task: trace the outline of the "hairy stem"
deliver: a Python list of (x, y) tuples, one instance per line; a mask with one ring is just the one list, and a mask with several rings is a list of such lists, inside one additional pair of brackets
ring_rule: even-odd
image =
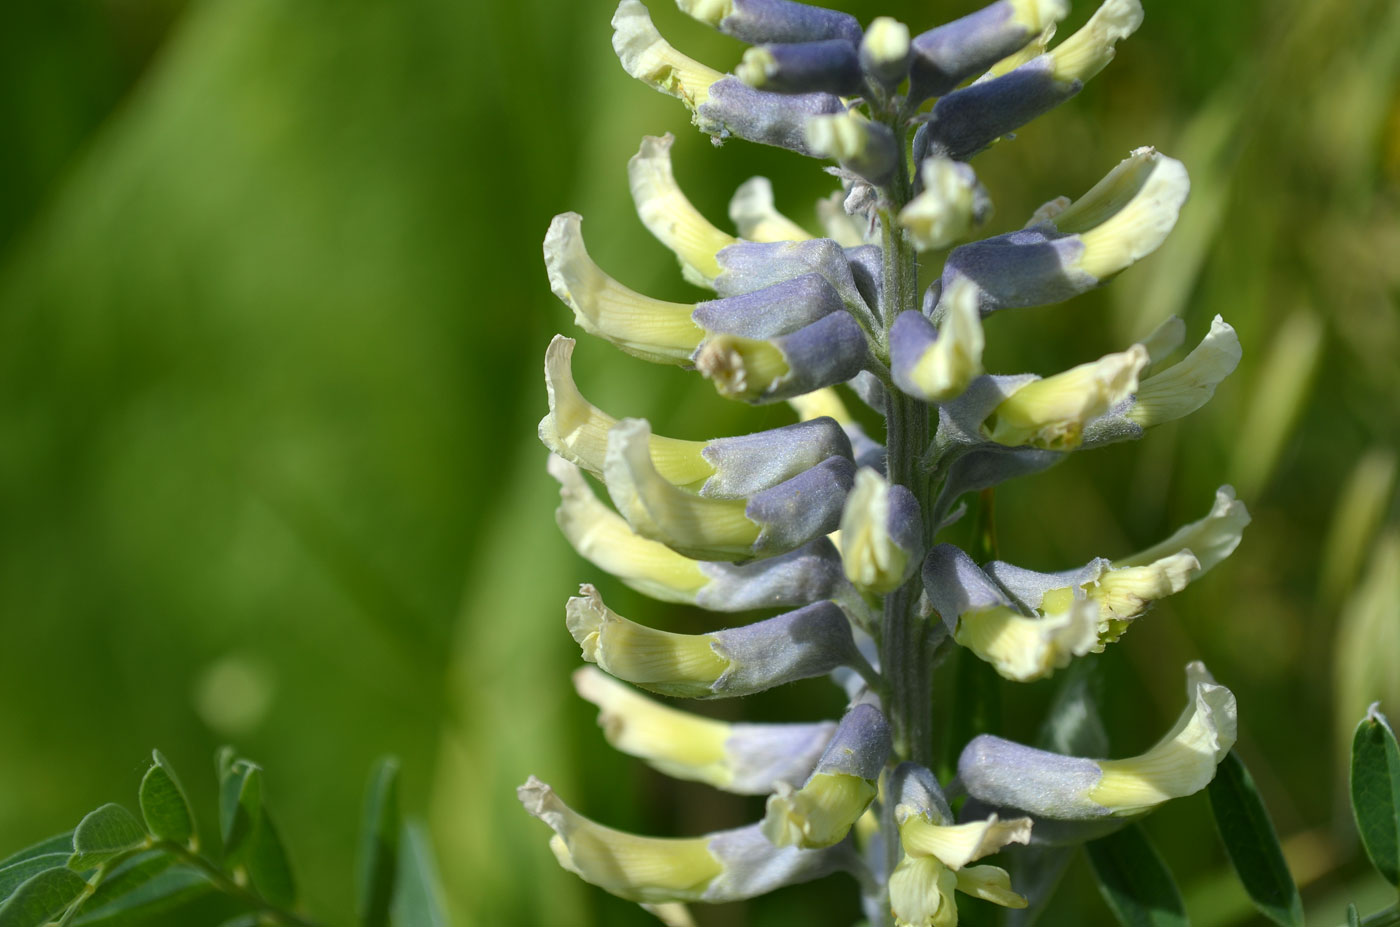
[[(927, 624), (918, 609), (921, 581), (917, 572), (907, 583), (885, 598), (880, 643), (880, 661), (888, 695), (885, 709), (894, 732), (895, 761), (911, 760), (927, 766), (932, 763), (932, 676)], [(919, 308), (917, 255), (898, 225), (897, 214), (912, 196), (907, 150), (901, 126), (894, 124), (902, 156), (892, 182), (884, 192), (884, 205), (880, 212), (883, 252), (883, 278), (880, 310), (884, 347), (888, 346), (888, 331), (900, 313)], [(886, 394), (886, 463), (889, 482), (907, 487), (927, 513), (933, 503), (921, 459), (929, 443), (929, 407), (891, 387)], [(901, 855), (892, 797), (888, 795), (881, 812), (887, 875), (898, 863)]]

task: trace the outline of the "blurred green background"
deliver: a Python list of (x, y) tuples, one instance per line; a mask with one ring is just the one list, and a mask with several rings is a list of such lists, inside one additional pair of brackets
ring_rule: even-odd
[[(130, 801), (152, 745), (169, 754), (210, 819), (213, 749), (228, 741), (267, 766), (269, 792), (313, 912), (344, 924), (363, 778), (376, 754), (402, 755), (407, 803), (430, 820), (457, 924), (574, 926), (656, 923), (559, 869), (511, 789), (534, 771), (583, 811), (615, 826), (663, 834), (694, 833), (755, 819), (760, 804), (670, 782), (609, 750), (566, 678), (578, 655), (562, 624), (562, 602), (579, 580), (595, 580), (620, 612), (680, 630), (706, 627), (704, 615), (649, 604), (575, 558), (552, 526), (555, 492), (533, 432), (544, 405), (540, 358), (550, 335), (573, 324), (547, 288), (538, 245), (554, 212), (583, 212), (594, 257), (630, 285), (663, 298), (696, 298), (631, 213), (624, 168), (641, 135), (677, 132), (676, 173), (698, 207), (722, 224), (729, 192), (755, 172), (773, 178), (781, 209), (807, 223), (830, 181), (812, 161), (736, 143), (717, 149), (688, 127), (682, 107), (625, 77), (609, 49), (611, 4), (552, 0), (52, 0), (9, 7), (0, 45), (0, 854), (64, 828), (103, 801)], [(1053, 309), (999, 314), (988, 323), (990, 369), (1049, 373), (1122, 347), (1171, 312), (1185, 317), (1193, 344), (1218, 312), (1239, 329), (1246, 359), (1208, 407), (1190, 419), (1002, 489), (997, 506), (1003, 557), (1043, 570), (1126, 553), (1203, 514), (1218, 484), (1234, 482), (1255, 518), (1237, 555), (1157, 611), (1102, 658), (1113, 698), (1103, 706), (1120, 755), (1150, 745), (1180, 709), (1183, 663), (1199, 655), (1240, 698), (1243, 753), (1273, 810), (1315, 923), (1339, 923), (1344, 901), (1384, 895), (1360, 863), (1339, 796), (1340, 746), (1372, 698), (1400, 714), (1400, 534), (1393, 495), (1400, 430), (1400, 6), (1389, 0), (1147, 0), (1147, 24), (1079, 98), (977, 159), (1004, 232), (1053, 195), (1081, 193), (1133, 147), (1151, 143), (1188, 163), (1195, 190), (1169, 245), (1106, 289)], [(788, 413), (723, 404), (703, 381), (583, 341), (575, 363), (581, 388), (604, 409), (652, 418), (660, 432), (696, 438), (782, 423)], [(1197, 925), (1248, 924), (1251, 913), (1216, 847), (1203, 796), (1147, 822), (1181, 882)], [(853, 884), (836, 879), (700, 915), (726, 925), (846, 924), (856, 919)], [(709, 710), (724, 717), (811, 718), (840, 709), (834, 688), (819, 681)], [(654, 18), (677, 46), (720, 68), (732, 67), (742, 49), (656, 1)], [(968, 12), (976, 4), (859, 0), (846, 6), (862, 20), (890, 13), (920, 29)], [(1108, 915), (1077, 866), (1043, 924), (1104, 923)], [(1045, 687), (1004, 692), (1004, 732), (1029, 737)]]

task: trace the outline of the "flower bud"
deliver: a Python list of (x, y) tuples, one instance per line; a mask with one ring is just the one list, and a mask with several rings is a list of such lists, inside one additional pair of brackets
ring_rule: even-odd
[(862, 78), (860, 63), (855, 46), (845, 39), (829, 39), (824, 41), (762, 45), (747, 50), (734, 74), (744, 83), (759, 90), (787, 94), (820, 92), (849, 95), (859, 91)]
[(979, 307), (983, 315), (1002, 308), (1042, 305), (1063, 301), (1094, 287), (1154, 251), (1174, 226), (1189, 189), (1189, 179), (1182, 164), (1149, 148), (1138, 148), (1081, 198), (1038, 225), (955, 248), (949, 256), (941, 278), (945, 291), (958, 276), (972, 280), (979, 289)]
[(719, 698), (749, 695), (793, 681), (826, 674), (837, 667), (860, 661), (845, 614), (832, 602), (820, 602), (752, 624), (705, 634), (678, 634), (656, 630), (628, 620), (605, 606), (595, 588), (585, 584), (566, 607), (568, 629), (582, 650), (583, 658), (614, 676), (661, 695), (691, 698)]
[(934, 157), (923, 160), (921, 165), (922, 191), (901, 210), (898, 219), (919, 251), (939, 250), (967, 236), (974, 226), (983, 223), (992, 211), (990, 201), (969, 165)]
[(1147, 351), (1140, 345), (1134, 345), (1128, 351), (1112, 354), (1053, 376), (1037, 380), (1017, 389), (998, 405), (982, 424), (982, 432), (996, 443), (1012, 447), (1027, 445), (1050, 450), (1071, 450), (1080, 444), (1084, 426), (1137, 389), (1139, 373), (1148, 362)]
[(839, 96), (823, 92), (792, 94), (773, 93), (754, 89), (735, 76), (726, 76), (711, 85), (707, 99), (695, 111), (694, 121), (698, 128), (720, 143), (732, 136), (760, 144), (785, 148), (809, 156), (816, 156), (806, 142), (805, 123), (812, 117), (844, 112), (845, 107)]
[(1236, 737), (1236, 702), (1229, 690), (1214, 683), (1202, 663), (1196, 662), (1187, 666), (1187, 706), (1174, 727), (1154, 747), (1139, 756), (1122, 760), (1090, 760), (1049, 753), (989, 735), (980, 735), (967, 745), (958, 762), (959, 777), (969, 795), (992, 806), (1020, 809), (1036, 816), (1062, 820), (1089, 820), (1104, 816), (1130, 816), (1149, 811), (1165, 801), (1197, 792), (1213, 779), (1216, 767), (1233, 745)]
[(775, 846), (797, 846), (808, 849), (830, 846), (843, 839), (877, 793), (877, 781), (892, 748), (891, 732), (885, 718), (872, 704), (857, 704), (846, 713), (813, 772), (801, 789), (795, 790), (785, 783), (779, 783), (776, 792), (768, 798), (761, 830)]
[(912, 310), (901, 313), (891, 328), (889, 343), (891, 371), (896, 386), (906, 394), (930, 403), (946, 402), (962, 394), (974, 378), (982, 374), (983, 329), (977, 309), (975, 288), (965, 281), (959, 281), (945, 297), (947, 310), (938, 330), (919, 312)]
[(619, 751), (640, 758), (663, 773), (679, 779), (702, 782), (733, 794), (767, 795), (780, 784), (805, 781), (837, 728), (836, 722), (781, 724), (732, 724), (683, 712), (644, 696), (589, 665), (576, 671), (572, 677), (578, 694), (600, 708), (598, 722), (610, 744)]
[(532, 777), (518, 789), (518, 796), (528, 812), (546, 823), (555, 833), (549, 844), (562, 867), (621, 898), (649, 904), (694, 901), (715, 903), (742, 900), (858, 865), (848, 844), (817, 851), (773, 847), (754, 825), (693, 838), (653, 838), (634, 835), (599, 825), (566, 806), (548, 785)]
[(734, 237), (716, 228), (695, 209), (676, 183), (672, 169), (670, 152), (675, 137), (669, 133), (661, 137), (644, 137), (638, 152), (628, 163), (629, 186), (640, 220), (652, 234), (678, 257), (687, 280), (708, 288), (720, 270), (715, 258), (719, 251), (737, 241)]
[(731, 334), (751, 339), (765, 339), (791, 333), (836, 312), (844, 312), (844, 303), (839, 293), (821, 274), (813, 272), (775, 283), (753, 291), (697, 303), (692, 319), (707, 332)]
[(859, 51), (860, 65), (863, 70), (888, 90), (893, 90), (903, 81), (909, 71), (911, 56), (911, 44), (908, 26), (890, 17), (882, 16), (873, 20), (863, 36)]
[(554, 217), (544, 243), (544, 256), (552, 290), (556, 296), (574, 311), (576, 323), (586, 332), (608, 341), (627, 353), (652, 362), (677, 365), (688, 364), (705, 333), (691, 318), (693, 305), (655, 300), (632, 291), (608, 275), (593, 262), (585, 247), (581, 232), (581, 217), (574, 212)]
[(847, 497), (841, 521), (841, 553), (846, 576), (861, 591), (881, 595), (888, 594), (901, 586), (918, 569), (923, 552), (921, 511), (917, 500), (907, 487), (889, 483), (873, 469), (866, 467), (857, 472), (853, 489)]
[(988, 68), (1027, 45), (1037, 35), (1064, 17), (1068, 11), (1067, 0), (1001, 0), (969, 15), (924, 33), (914, 39), (909, 104), (915, 105), (929, 98), (946, 94), (968, 78)]
[(846, 13), (786, 0), (677, 0), (678, 7), (686, 14), (729, 35), (751, 44), (813, 42), (831, 39), (843, 39), (854, 45), (862, 39), (858, 20)]
[(713, 382), (719, 393), (727, 398), (758, 403), (774, 402), (849, 380), (863, 369), (869, 357), (869, 348), (865, 333), (850, 315), (843, 312), (831, 314), (794, 332), (765, 340), (754, 340), (735, 335), (722, 334), (706, 339), (695, 356), (695, 367)]
[(812, 273), (819, 274), (834, 288), (848, 308), (868, 315), (872, 311), (857, 287), (846, 251), (832, 239), (765, 243), (741, 242), (727, 248), (717, 257), (722, 272), (714, 281), (717, 292), (723, 297), (745, 294)]
[[(1056, 48), (992, 79), (977, 82), (947, 94), (936, 103), (922, 132), (928, 151), (962, 161), (1078, 93), (1085, 81), (1099, 72), (1112, 57), (1114, 43), (1134, 31), (1142, 20), (1139, 0), (1106, 0), (1085, 26)], [(916, 57), (919, 40), (915, 39)]]
[(877, 185), (887, 182), (898, 161), (898, 147), (892, 132), (885, 126), (850, 112), (810, 117), (806, 125), (806, 138), (810, 149), (815, 155), (836, 160), (847, 170)]
[(771, 182), (766, 177), (756, 176), (741, 184), (730, 201), (728, 211), (730, 220), (734, 223), (743, 239), (755, 242), (805, 241), (814, 237), (795, 222), (776, 210)]

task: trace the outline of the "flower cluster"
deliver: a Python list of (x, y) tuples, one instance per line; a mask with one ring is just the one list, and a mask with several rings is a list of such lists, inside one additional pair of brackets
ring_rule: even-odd
[[(1217, 316), (1203, 340), (1175, 365), (1163, 363), (1184, 341), (1185, 323), (1173, 317), (1137, 344), (1050, 376), (985, 374), (983, 319), (995, 310), (1053, 304), (1100, 285), (1158, 247), (1172, 228), (1190, 187), (1183, 165), (1149, 147), (1134, 151), (1080, 198), (1049, 201), (1019, 230), (960, 244), (990, 217), (990, 199), (968, 162), (971, 157), (1077, 93), (1142, 21), (1138, 0), (1106, 0), (1079, 31), (1051, 45), (1067, 0), (1005, 0), (918, 35), (885, 16), (862, 28), (851, 15), (784, 0), (676, 0), (686, 14), (752, 45), (731, 75), (684, 56), (659, 34), (640, 0), (622, 0), (613, 19), (615, 51), (628, 74), (681, 101), (716, 143), (735, 137), (833, 161), (842, 189), (817, 205), (821, 236), (778, 213), (766, 178), (747, 181), (730, 202), (737, 236), (714, 226), (686, 198), (671, 173), (671, 136), (645, 138), (627, 170), (638, 216), (707, 298), (679, 304), (638, 294), (591, 260), (577, 213), (556, 216), (543, 244), (549, 282), (583, 331), (645, 361), (696, 369), (725, 397), (751, 403), (789, 402), (797, 422), (762, 432), (701, 442), (660, 436), (642, 419), (617, 418), (587, 401), (571, 374), (574, 340), (556, 335), (544, 357), (549, 410), (538, 429), (562, 492), (557, 523), (581, 556), (647, 596), (719, 612), (783, 609), (773, 617), (705, 634), (679, 634), (642, 625), (610, 609), (590, 584), (566, 603), (566, 624), (588, 664), (573, 677), (613, 746), (672, 776), (767, 800), (764, 818), (744, 828), (682, 839), (633, 836), (584, 818), (533, 777), (518, 792), (528, 811), (550, 826), (559, 863), (594, 884), (682, 923), (681, 903), (733, 901), (839, 871), (857, 878), (871, 923), (956, 925), (955, 890), (1010, 907), (1025, 905), (1001, 867), (973, 864), (1011, 844), (1081, 842), (1206, 785), (1235, 740), (1235, 698), (1197, 662), (1187, 667), (1186, 704), (1178, 723), (1147, 753), (1123, 760), (1063, 756), (982, 733), (964, 746), (951, 783), (931, 771), (933, 667), (950, 648), (962, 647), (1014, 682), (1040, 679), (1116, 641), (1159, 599), (1177, 592), (1232, 553), (1250, 517), (1225, 486), (1205, 516), (1149, 549), (1048, 575), (973, 556), (938, 537), (960, 514), (960, 498), (1059, 463), (1070, 453), (1132, 438), (1201, 407), (1241, 356), (1234, 330)], [(733, 698), (819, 675), (833, 679), (850, 700), (840, 721), (732, 725), (683, 711), (639, 693), (685, 698)], [(883, 444), (857, 425), (835, 387), (843, 386), (885, 419)], [(600, 500), (584, 473), (600, 480), (612, 505)], [(922, 289), (919, 270), (942, 270)]]

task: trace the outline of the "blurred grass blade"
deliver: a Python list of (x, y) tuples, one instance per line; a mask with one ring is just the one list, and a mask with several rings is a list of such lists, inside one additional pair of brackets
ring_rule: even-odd
[(1390, 884), (1400, 887), (1400, 751), (1394, 734), (1384, 716), (1374, 705), (1368, 715), (1357, 727), (1353, 743), (1351, 778), (1351, 799), (1357, 827), (1368, 856), (1376, 869)]
[(1389, 528), (1375, 541), (1363, 576), (1340, 610), (1335, 630), (1333, 677), (1333, 706), (1336, 737), (1335, 756), (1339, 772), (1346, 768), (1351, 750), (1355, 719), (1364, 715), (1369, 705), (1378, 700), (1384, 705), (1400, 705), (1400, 621), (1396, 621), (1396, 602), (1400, 600), (1400, 530)]
[(1348, 927), (1361, 927), (1361, 922), (1359, 913), (1354, 903), (1349, 903), (1346, 910)]
[(109, 803), (91, 812), (80, 822), (73, 835), (73, 853), (68, 863), (72, 870), (81, 871), (99, 866), (121, 853), (142, 846), (146, 841), (147, 835), (140, 823), (126, 808), (114, 803)]
[(281, 907), (288, 908), (294, 905), (297, 896), (296, 885), (284, 844), (265, 807), (259, 807), (258, 812), (258, 824), (253, 835), (245, 862), (248, 873), (254, 885), (263, 897)]
[(1352, 470), (1333, 507), (1333, 514), (1322, 550), (1323, 558), (1320, 582), (1320, 594), (1323, 601), (1342, 601), (1360, 572), (1377, 531), (1388, 509), (1397, 471), (1397, 457), (1390, 449), (1379, 448), (1368, 451)]
[(1279, 326), (1263, 361), (1249, 386), (1251, 396), (1248, 409), (1237, 437), (1233, 466), (1240, 498), (1255, 499), (1273, 474), (1287, 440), (1291, 435), (1311, 392), (1312, 383), (1324, 346), (1324, 327), (1317, 314), (1309, 308), (1299, 308)]
[(22, 884), (37, 873), (56, 866), (65, 866), (71, 855), (70, 851), (60, 853), (46, 853), (20, 860), (0, 868), (0, 900), (7, 898)]
[(38, 856), (57, 853), (71, 854), (73, 847), (73, 833), (71, 830), (46, 839), (0, 860), (0, 871), (15, 864)]
[(188, 842), (194, 833), (194, 817), (185, 793), (174, 771), (160, 751), (154, 750), (153, 755), (153, 764), (142, 779), (139, 792), (140, 807), (148, 831), (158, 838), (183, 843)]
[(220, 822), (226, 865), (238, 865), (243, 863), (249, 851), (260, 818), (262, 781), (262, 769), (249, 761), (240, 759), (228, 766), (220, 787)]
[(1086, 843), (1085, 848), (1104, 900), (1120, 924), (1126, 927), (1186, 927), (1189, 923), (1179, 891), (1171, 874), (1139, 825), (1131, 825), (1111, 835)]
[(418, 821), (405, 822), (401, 833), (397, 885), (393, 902), (393, 922), (396, 927), (447, 927), (448, 923), (442, 900), (443, 896), (434, 856), (426, 830)]
[(1281, 927), (1303, 927), (1302, 903), (1266, 808), (1246, 767), (1235, 752), (1231, 751), (1218, 766), (1216, 775), (1208, 787), (1208, 796), (1218, 833), (1242, 885), (1259, 911)]
[(398, 793), (398, 760), (393, 757), (383, 757), (377, 761), (370, 775), (361, 827), (357, 879), (357, 911), (361, 927), (385, 927), (389, 922), (399, 850), (400, 819)]
[(73, 903), (87, 889), (87, 881), (75, 872), (65, 867), (56, 867), (42, 871), (28, 879), (0, 906), (0, 927), (40, 927), (56, 917)]

